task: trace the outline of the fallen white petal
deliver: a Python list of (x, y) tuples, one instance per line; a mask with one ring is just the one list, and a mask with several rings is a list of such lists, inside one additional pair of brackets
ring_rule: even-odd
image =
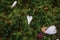
[(55, 39), (58, 40), (60, 39)]
[(55, 26), (51, 26), (43, 33), (50, 34), (56, 34), (57, 32), (57, 31)]
[(33, 17), (28, 15), (27, 16), (28, 26), (32, 20)]
[(14, 1), (12, 5), (11, 4), (11, 8), (15, 7), (17, 3), (17, 1)]

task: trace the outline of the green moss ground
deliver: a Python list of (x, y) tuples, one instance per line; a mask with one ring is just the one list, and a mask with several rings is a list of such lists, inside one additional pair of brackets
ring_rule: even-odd
[[(11, 0), (1, 0), (0, 3), (0, 37), (2, 37), (2, 40), (37, 40), (36, 35), (40, 32), (42, 31), (40, 30), (43, 25), (47, 26), (47, 27), (51, 25), (56, 25), (58, 31), (56, 35), (47, 35), (45, 34), (42, 40), (55, 40), (56, 38), (60, 38), (60, 7), (58, 6), (53, 5), (51, 0), (16, 0), (18, 1), (17, 5), (13, 8), (10, 8), (11, 4), (15, 1)], [(28, 25), (26, 16), (28, 15), (32, 15), (33, 17), (33, 19), (30, 25)], [(46, 6), (48, 9), (45, 9)], [(58, 4), (59, 4), (59, 3), (58, 2)], [(0, 40), (1, 40), (1, 39), (0, 38)]]

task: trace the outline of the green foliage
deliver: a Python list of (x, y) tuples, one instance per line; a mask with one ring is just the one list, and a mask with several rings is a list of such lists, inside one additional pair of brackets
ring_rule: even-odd
[[(14, 8), (10, 8), (11, 4), (14, 2), (13, 0), (2, 0), (0, 1), (0, 35), (2, 37), (3, 40), (7, 40), (8, 37), (9, 37), (9, 40), (37, 40), (36, 36), (38, 33), (42, 31), (40, 30), (43, 25), (50, 26), (50, 25), (57, 25), (57, 30), (58, 30), (58, 33), (57, 34), (60, 39), (60, 32), (59, 31), (60, 31), (60, 27), (59, 28), (57, 24), (59, 24), (60, 23), (60, 8), (58, 8), (58, 6), (56, 7), (56, 6), (52, 5), (53, 3), (52, 2), (55, 2), (53, 0), (17, 0), (18, 2), (17, 5)], [(56, 36), (55, 35), (52, 35), (52, 38), (51, 35), (45, 35), (44, 38), (42, 40), (50, 40), (53, 39), (54, 40)], [(27, 15), (32, 15), (33, 16), (33, 19), (30, 25), (27, 24), (27, 18), (26, 18)], [(44, 8), (47, 7), (48, 9), (47, 11)], [(59, 2), (58, 5), (60, 4)], [(52, 6), (54, 6), (54, 8)], [(54, 38), (54, 39), (53, 38)]]

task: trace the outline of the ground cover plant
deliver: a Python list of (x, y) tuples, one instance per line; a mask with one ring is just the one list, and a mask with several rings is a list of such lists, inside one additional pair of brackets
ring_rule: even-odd
[[(56, 25), (58, 31), (56, 35), (48, 35), (44, 34), (44, 37), (40, 40), (56, 40), (54, 39), (59, 38), (60, 40), (60, 1), (58, 0), (16, 0), (17, 1), (17, 3), (15, 7), (11, 8), (12, 3), (15, 1), (15, 0), (0, 0), (0, 40), (38, 40), (37, 37), (36, 37), (39, 32), (41, 32), (41, 27), (44, 25), (48, 27), (48, 26), (52, 25)], [(33, 18), (29, 26), (28, 24), (26, 16), (29, 15), (33, 16)]]

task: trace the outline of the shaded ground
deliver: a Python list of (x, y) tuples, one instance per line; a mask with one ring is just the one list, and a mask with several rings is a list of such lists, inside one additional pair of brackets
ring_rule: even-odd
[[(60, 7), (56, 6), (57, 5), (52, 5), (51, 1), (49, 0), (50, 1), (46, 0), (48, 1), (42, 0), (44, 1), (40, 0), (31, 0), (27, 1), (29, 0), (26, 1), (22, 0), (24, 1), (18, 0), (16, 1), (18, 1), (17, 5), (13, 8), (11, 9), (10, 7), (13, 2), (14, 1), (5, 0), (7, 1), (1, 0), (0, 7), (0, 32), (1, 36), (0, 34), (0, 40), (33, 40), (37, 40), (36, 35), (40, 32), (42, 31), (40, 30), (43, 25), (47, 26), (47, 27), (51, 25), (56, 25), (58, 31), (56, 35), (47, 35), (45, 34), (42, 40), (55, 40), (56, 38), (60, 38)], [(33, 17), (33, 19), (30, 25), (27, 24), (27, 21), (26, 16), (28, 15), (32, 15)], [(2, 39), (1, 38), (2, 36)], [(8, 37), (9, 37), (9, 38), (8, 39)]]

